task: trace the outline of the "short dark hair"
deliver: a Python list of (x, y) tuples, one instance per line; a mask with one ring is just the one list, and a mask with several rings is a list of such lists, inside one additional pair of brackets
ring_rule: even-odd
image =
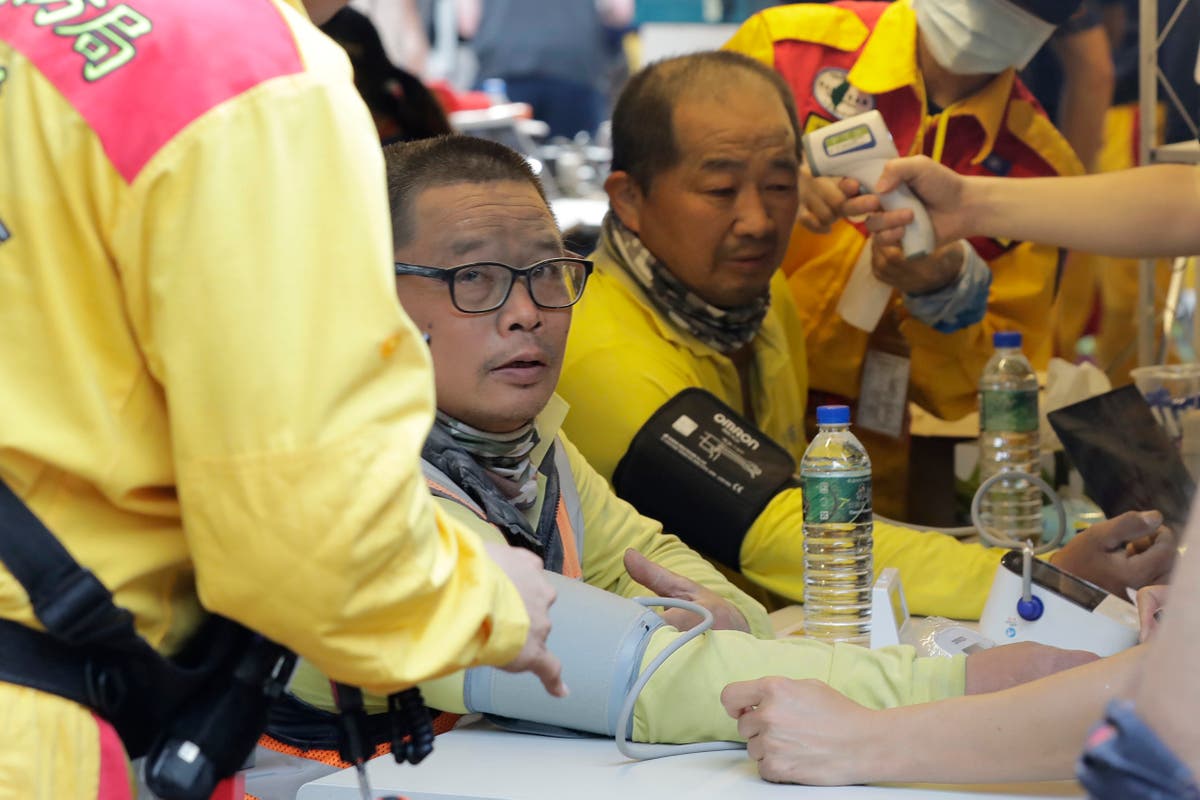
[(757, 76), (775, 88), (787, 113), (795, 135), (797, 160), (801, 158), (800, 128), (794, 98), (785, 80), (770, 67), (741, 53), (729, 51), (706, 51), (661, 60), (642, 69), (629, 80), (617, 101), (612, 120), (612, 171), (627, 172), (643, 191), (648, 191), (653, 178), (659, 173), (676, 165), (681, 157), (673, 125), (673, 113), (682, 95), (710, 87), (719, 91), (734, 70)]
[(477, 184), (498, 181), (528, 182), (549, 207), (542, 185), (525, 158), (508, 147), (492, 141), (463, 135), (453, 134), (412, 142), (399, 142), (383, 147), (386, 169), (394, 248), (407, 244), (414, 237), (412, 207), (419, 193), (428, 188), (459, 183)]

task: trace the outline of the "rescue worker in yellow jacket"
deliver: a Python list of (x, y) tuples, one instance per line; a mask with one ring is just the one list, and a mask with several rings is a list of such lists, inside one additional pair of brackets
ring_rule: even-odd
[[(859, 225), (841, 218), (835, 210), (843, 199), (833, 179), (809, 180), (803, 193), (804, 207), (783, 265), (806, 335), (812, 407), (831, 402), (861, 402), (855, 426), (872, 456), (877, 510), (893, 518), (908, 519), (909, 497), (920, 488), (910, 483), (905, 413), (909, 399), (941, 419), (957, 419), (975, 409), (978, 379), (993, 350), (994, 331), (1019, 331), (1034, 369), (1045, 369), (1052, 351), (1052, 315), (1062, 252), (1044, 245), (978, 237), (945, 245), (926, 257), (908, 261), (897, 247), (878, 247)], [(926, 154), (962, 173), (1021, 177), (1081, 174), (1078, 158), (1015, 74), (1078, 5), (1078, 0), (906, 0), (801, 3), (766, 9), (745, 22), (724, 47), (753, 56), (777, 71), (794, 91), (804, 131), (875, 108), (883, 115), (900, 154)], [(852, 274), (860, 265), (897, 290), (886, 314), (872, 333), (843, 320), (837, 308)], [(891, 387), (908, 385), (908, 395)]]
[[(611, 202), (587, 293), (575, 310), (558, 391), (573, 408), (564, 429), (581, 452), (618, 493), (695, 548), (792, 602), (803, 598), (802, 496), (790, 479), (805, 447), (802, 430), (806, 384), (802, 351), (789, 351), (789, 334), (800, 330), (777, 270), (797, 211), (798, 126), (789, 90), (776, 73), (742, 54), (716, 51), (658, 62), (632, 77), (618, 102), (613, 119), (613, 170), (605, 185)], [(978, 619), (1002, 552), (877, 521), (874, 530), (874, 568), (899, 567), (913, 613)], [(1158, 579), (1171, 563), (1170, 535), (1144, 555), (1125, 555), (1124, 542), (1153, 533), (1159, 520), (1127, 515), (1086, 532), (1053, 557), (1057, 565), (1116, 590)], [(715, 401), (695, 413), (689, 408), (702, 394)], [(711, 454), (686, 444), (697, 437), (709, 443)], [(718, 421), (700, 434), (685, 433), (706, 420)]]
[[(887, 707), (1000, 687), (1086, 658), (1047, 648), (999, 648), (965, 659), (914, 658), (912, 648), (866, 649), (799, 639), (774, 641), (764, 609), (725, 580), (701, 556), (620, 499), (559, 430), (571, 411), (554, 393), (572, 314), (571, 305), (587, 292), (588, 263), (566, 254), (540, 185), (523, 157), (499, 144), (475, 138), (452, 136), (386, 148), (396, 248), (396, 287), (403, 306), (430, 339), (437, 390), (438, 419), (422, 453), (425, 476), (441, 510), (482, 537), (529, 548), (545, 560), (548, 569), (622, 597), (659, 596), (691, 600), (713, 612), (717, 629), (671, 656), (647, 684), (634, 708), (632, 736), (637, 741), (676, 743), (737, 738), (736, 725), (719, 704), (720, 690), (731, 681), (768, 674), (823, 680), (872, 707)], [(662, 614), (672, 624), (648, 632), (644, 651), (625, 659), (617, 642), (605, 638), (602, 608), (590, 599), (567, 618), (556, 615), (554, 649), (563, 655), (565, 679), (577, 695), (609, 697), (587, 683), (612, 663), (621, 688), (698, 619), (690, 612), (671, 608)], [(261, 796), (283, 796), (335, 765), (289, 762), (287, 771), (273, 768), (278, 759), (260, 749), (260, 769), (251, 775), (247, 789)], [(463, 687), (473, 677), (459, 674), (421, 686), (428, 704), (456, 714), (474, 710), (475, 693)], [(290, 725), (272, 723), (270, 748), (296, 756), (285, 744), (302, 744), (313, 719), (292, 699)], [(329, 684), (310, 664), (301, 666), (290, 687), (304, 702), (329, 709)], [(545, 723), (537, 703), (515, 703), (519, 719)], [(592, 707), (561, 722), (587, 729)], [(563, 587), (554, 613), (571, 606)]]
[[(544, 649), (552, 591), (536, 558), (513, 548), (491, 548), (433, 507), (417, 468), (417, 453), (433, 419), (429, 355), (391, 293), (388, 225), (380, 159), (370, 118), (355, 92), (346, 56), (311, 24), (298, 0), (214, 0), (196, 11), (162, 0), (62, 3), (0, 2), (0, 409), (0, 479), (130, 613), (140, 637), (166, 655), (180, 650), (208, 610), (236, 620), (304, 656), (342, 681), (387, 693), (478, 662), (535, 668), (552, 690), (561, 692), (557, 663)], [(56, 694), (28, 687), (68, 669), (60, 664), (18, 675), (11, 659), (31, 657), (30, 641), (47, 642), (24, 587), (0, 566), (0, 796), (30, 798), (129, 797), (131, 788), (122, 744), (108, 720)], [(156, 697), (126, 698), (144, 707)]]

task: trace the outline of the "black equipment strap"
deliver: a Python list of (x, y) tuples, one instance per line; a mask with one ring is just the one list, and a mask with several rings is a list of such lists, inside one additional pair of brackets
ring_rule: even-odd
[(281, 693), (295, 664), (294, 654), (230, 620), (211, 614), (173, 660), (162, 656), (137, 634), (132, 613), (115, 605), (112, 595), (94, 574), (80, 565), (28, 507), (0, 480), (0, 560), (24, 587), (45, 633), (9, 620), (0, 620), (0, 680), (61, 696), (92, 709), (114, 726), (131, 758), (147, 755), (146, 784), (158, 796), (180, 800), (207, 799), (218, 781), (244, 764), (266, 722), (268, 705)]
[(101, 642), (110, 647), (139, 650), (148, 646), (136, 634), (131, 613), (113, 604), (112, 595), (93, 573), (79, 565), (60, 542), (4, 482), (0, 480), (0, 559), (29, 595), (35, 614), (50, 635), (65, 643), (80, 646)]

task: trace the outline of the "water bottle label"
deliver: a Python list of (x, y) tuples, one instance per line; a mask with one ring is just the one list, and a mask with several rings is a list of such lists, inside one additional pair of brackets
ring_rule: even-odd
[(870, 522), (872, 518), (871, 479), (870, 474), (859, 476), (806, 476), (802, 477), (803, 489), (803, 514), (805, 523), (824, 524), (854, 523), (859, 524)]
[(1037, 390), (990, 390), (982, 393), (980, 429), (987, 432), (1008, 432), (1023, 433), (1038, 430)]

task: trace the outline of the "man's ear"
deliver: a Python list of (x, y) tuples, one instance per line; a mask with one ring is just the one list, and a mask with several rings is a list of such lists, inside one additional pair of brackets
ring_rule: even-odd
[(611, 208), (624, 225), (636, 234), (640, 233), (640, 213), (644, 200), (644, 195), (638, 183), (626, 171), (616, 171), (609, 174), (605, 182), (604, 187), (609, 197)]

